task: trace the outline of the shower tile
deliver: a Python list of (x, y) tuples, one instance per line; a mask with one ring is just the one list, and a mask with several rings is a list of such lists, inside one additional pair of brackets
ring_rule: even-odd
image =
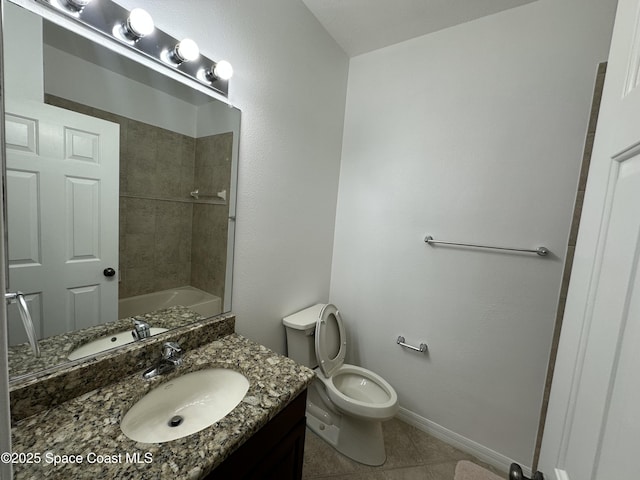
[(232, 138), (232, 133), (227, 133), (207, 137), (203, 137), (196, 140), (195, 155), (195, 170), (194, 175), (200, 189), (209, 193), (215, 193), (222, 190), (229, 190), (229, 182), (231, 167)]
[(127, 205), (126, 216), (124, 221), (126, 234), (138, 233), (155, 234), (156, 218), (156, 209), (153, 201), (144, 199), (128, 198), (127, 201)]
[(594, 133), (589, 133), (586, 138), (585, 143), (579, 181), (578, 188), (579, 191), (584, 191), (586, 187), (587, 180), (589, 167), (592, 154), (595, 135)]
[(585, 192), (583, 191), (578, 191), (576, 197), (570, 234), (568, 244), (570, 246), (576, 246), (577, 238), (584, 200)]
[(156, 264), (153, 274), (154, 280), (154, 291), (159, 291), (182, 286), (188, 285), (189, 277), (189, 271), (185, 267), (185, 265), (176, 263), (170, 264), (165, 263), (161, 264)]
[(156, 155), (157, 157), (157, 129), (149, 125), (143, 123), (130, 120), (128, 123), (127, 140), (127, 172), (127, 186), (129, 193), (149, 195), (157, 195), (162, 192), (158, 189), (156, 172), (157, 166)]
[(592, 133), (596, 130), (600, 106), (601, 102), (604, 83), (606, 73), (607, 63), (601, 63), (598, 67), (598, 72), (596, 76), (596, 80), (594, 90), (591, 113), (588, 129), (588, 132)]
[(177, 182), (180, 186), (180, 198), (191, 199), (190, 192), (194, 191), (197, 187), (195, 184), (195, 149), (196, 139), (185, 136), (181, 138), (180, 153), (179, 175)]
[(153, 258), (156, 263), (177, 263), (186, 262), (188, 256), (186, 251), (187, 244), (180, 234), (173, 233), (154, 237), (155, 238), (153, 249)]
[(565, 264), (560, 292), (565, 292), (565, 296), (568, 289), (570, 279), (572, 266), (575, 253), (575, 246), (569, 246), (567, 249)]
[(123, 117), (119, 117), (120, 131), (120, 136), (119, 153), (120, 157), (119, 168), (119, 184), (120, 192), (126, 192), (128, 187), (127, 183), (127, 172), (126, 168), (127, 148), (127, 141), (128, 119)]
[(154, 284), (153, 270), (149, 264), (145, 266), (126, 269), (127, 287), (128, 296), (134, 296), (143, 294), (153, 292)]
[(155, 238), (153, 234), (128, 234), (126, 235), (123, 264), (124, 268), (139, 267), (143, 267), (154, 261), (154, 242)]
[(193, 218), (193, 236), (191, 264), (192, 278), (192, 284), (201, 289), (218, 296), (223, 297), (226, 265), (227, 237), (227, 220), (226, 207), (219, 205), (201, 205), (194, 205)]
[(156, 165), (157, 187), (164, 197), (176, 198), (182, 195), (180, 182), (182, 158), (181, 139), (182, 135), (177, 133), (164, 130), (159, 130), (157, 148)]

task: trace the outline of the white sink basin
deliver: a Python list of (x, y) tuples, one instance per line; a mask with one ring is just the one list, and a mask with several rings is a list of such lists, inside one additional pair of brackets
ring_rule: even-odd
[(243, 374), (228, 369), (216, 368), (201, 370), (186, 374), (163, 384), (151, 391), (136, 403), (125, 415), (121, 422), (121, 430), (126, 436), (135, 441), (146, 443), (161, 443), (184, 437), (202, 430), (213, 424), (227, 415), (241, 402), (249, 388), (249, 382)]
[[(110, 335), (106, 335), (79, 347), (68, 354), (68, 360), (75, 360), (87, 356), (96, 354), (107, 350), (134, 342), (132, 335), (131, 330), (125, 330), (127, 331), (118, 332)], [(154, 335), (168, 331), (164, 328), (152, 327), (150, 329), (150, 334)]]

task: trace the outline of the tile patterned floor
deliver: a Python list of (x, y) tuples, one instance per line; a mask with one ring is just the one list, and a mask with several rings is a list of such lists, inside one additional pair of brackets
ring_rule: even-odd
[(383, 424), (387, 461), (381, 467), (372, 467), (360, 464), (343, 456), (307, 428), (306, 434), (303, 479), (325, 480), (453, 480), (455, 467), (459, 460), (469, 460), (486, 468), (506, 479), (507, 474), (487, 465), (475, 458), (397, 419), (393, 419)]

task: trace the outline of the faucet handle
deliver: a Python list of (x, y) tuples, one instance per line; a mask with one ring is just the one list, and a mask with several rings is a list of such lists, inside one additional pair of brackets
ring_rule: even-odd
[(163, 359), (170, 360), (176, 360), (181, 358), (182, 350), (178, 343), (174, 342), (165, 342), (163, 345), (163, 350), (162, 355)]
[(150, 335), (150, 327), (148, 323), (142, 320), (134, 319), (134, 330), (131, 332), (134, 339), (136, 340), (140, 340), (144, 338), (148, 338)]

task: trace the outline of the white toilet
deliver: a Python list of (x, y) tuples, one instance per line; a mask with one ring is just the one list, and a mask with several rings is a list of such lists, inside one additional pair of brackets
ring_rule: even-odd
[(333, 304), (317, 304), (284, 318), (283, 322), (286, 328), (288, 356), (303, 365), (315, 369), (316, 377), (308, 392), (306, 413), (308, 427), (343, 454), (361, 463), (369, 465), (382, 465), (386, 459), (381, 422), (392, 418), (398, 410), (397, 394), (391, 385), (378, 375), (366, 369), (344, 363), (347, 345), (343, 323), (339, 312)]

